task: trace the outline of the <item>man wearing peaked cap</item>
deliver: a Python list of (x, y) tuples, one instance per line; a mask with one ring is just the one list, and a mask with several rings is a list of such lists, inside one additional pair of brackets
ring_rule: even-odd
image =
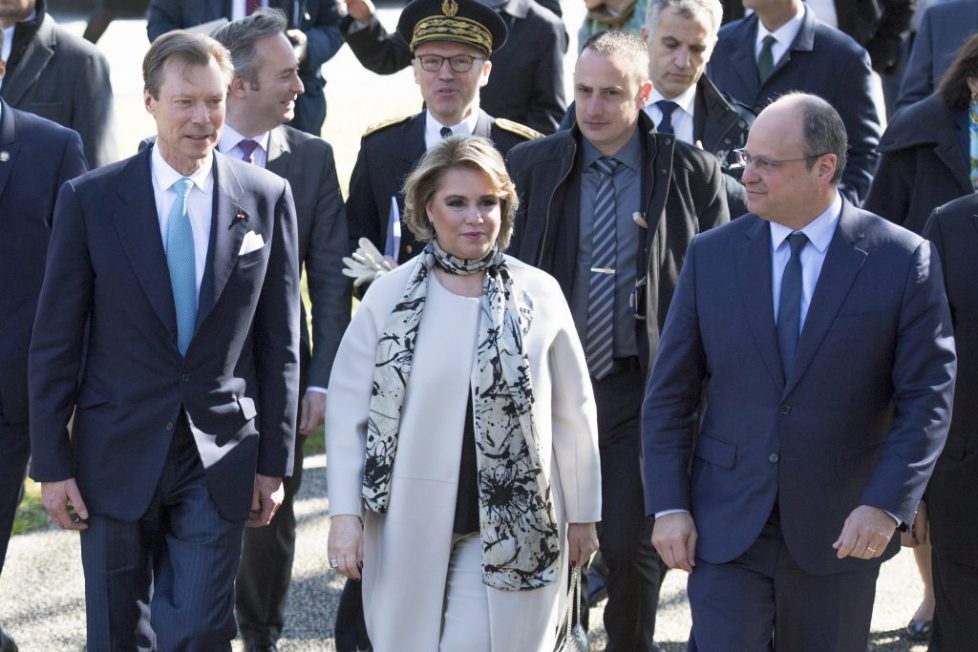
[(403, 203), (401, 189), (404, 179), (426, 150), (446, 137), (475, 135), (489, 138), (504, 156), (515, 145), (541, 136), (536, 131), (512, 121), (491, 117), (479, 108), (478, 90), (487, 83), (492, 66), (487, 56), (506, 41), (507, 32), (505, 24), (498, 14), (475, 0), (416, 0), (406, 7), (397, 28), (412, 49), (414, 74), (425, 103), (425, 110), (413, 116), (391, 120), (368, 128), (362, 139), (360, 152), (351, 178), (347, 209), (352, 252), (361, 237), (366, 237), (396, 262), (402, 262), (420, 251), (413, 237), (399, 226)]

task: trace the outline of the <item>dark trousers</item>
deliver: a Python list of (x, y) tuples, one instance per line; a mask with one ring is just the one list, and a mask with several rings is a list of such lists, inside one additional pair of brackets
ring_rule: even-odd
[(267, 527), (245, 529), (240, 563), (235, 584), (235, 607), (239, 629), (243, 638), (249, 642), (264, 645), (275, 643), (281, 635), (284, 623), (286, 599), (291, 578), (295, 547), (296, 523), (293, 502), (301, 486), (303, 465), (303, 455), (302, 450), (306, 437), (301, 435), (296, 439), (294, 475), (284, 481), (285, 495), (284, 501)]
[(974, 650), (978, 640), (978, 620), (975, 613), (975, 602), (978, 597), (978, 566), (941, 554), (939, 547), (935, 545), (932, 556), (932, 563), (936, 603), (929, 651), (934, 652), (952, 652)]
[(617, 652), (647, 652), (652, 648), (659, 594), (660, 560), (651, 543), (652, 519), (645, 515), (640, 463), (640, 414), (644, 391), (643, 377), (636, 358), (626, 361), (616, 361), (616, 373), (593, 382), (598, 414), (599, 446), (602, 480), (602, 521), (598, 529), (601, 556), (608, 570), (607, 583), (608, 598), (604, 613), (604, 623), (609, 642), (607, 650)]
[(229, 649), (236, 632), (233, 610), (233, 583), (238, 564), (243, 523), (227, 521), (220, 514), (206, 487), (203, 467), (185, 419), (180, 418), (154, 498), (146, 513), (138, 521), (128, 522), (91, 514), (87, 529), (81, 533), (81, 551), (84, 570), (89, 651), (154, 650), (166, 651), (216, 652)]
[(821, 576), (806, 574), (793, 560), (785, 545), (775, 513), (755, 543), (740, 557), (726, 564), (712, 564), (697, 557), (695, 567), (688, 580), (688, 591), (693, 623), (692, 634), (697, 652), (826, 652), (866, 652), (880, 563), (866, 562), (865, 570)]
[(30, 452), (29, 432), (27, 423), (7, 424), (0, 412), (0, 572), (2, 572), (6, 553), (17, 509), (22, 493), (22, 487)]

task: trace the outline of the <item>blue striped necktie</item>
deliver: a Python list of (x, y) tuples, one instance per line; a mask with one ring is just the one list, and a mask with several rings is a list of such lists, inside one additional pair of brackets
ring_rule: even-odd
[(197, 302), (194, 236), (192, 230), (188, 210), (188, 196), (194, 184), (190, 178), (182, 177), (171, 186), (177, 197), (170, 211), (166, 234), (166, 251), (167, 263), (176, 312), (178, 335), (178, 349), (185, 356), (195, 329)]
[(802, 274), (801, 253), (808, 241), (808, 237), (803, 232), (794, 232), (786, 237), (792, 254), (783, 272), (777, 322), (777, 335), (783, 370), (786, 380), (791, 373), (801, 329)]
[(586, 357), (591, 376), (598, 380), (611, 373), (613, 361), (614, 305), (616, 282), (617, 247), (616, 242), (616, 206), (613, 176), (620, 162), (613, 157), (600, 157), (592, 165), (599, 173), (599, 179), (594, 198), (594, 211), (592, 233), (592, 244), (586, 331), (587, 339)]

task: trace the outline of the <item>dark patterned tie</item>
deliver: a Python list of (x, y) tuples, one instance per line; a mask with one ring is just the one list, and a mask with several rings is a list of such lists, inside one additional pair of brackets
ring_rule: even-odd
[(668, 100), (658, 100), (656, 105), (662, 113), (662, 117), (656, 129), (659, 133), (668, 134), (674, 134), (674, 128), (671, 119), (672, 114), (678, 107), (678, 103)]
[(258, 145), (256, 141), (252, 139), (244, 139), (239, 142), (238, 146), (242, 153), (242, 160), (248, 163), (254, 163), (253, 154)]
[(777, 322), (778, 343), (785, 378), (790, 377), (801, 329), (802, 272), (801, 253), (808, 241), (807, 236), (801, 232), (794, 232), (787, 237), (791, 255), (783, 273)]
[(613, 157), (601, 157), (591, 165), (600, 173), (594, 200), (591, 261), (586, 332), (587, 338), (586, 357), (590, 373), (597, 381), (611, 373), (613, 362), (614, 305), (616, 281), (616, 204), (613, 177), (620, 162)]
[(440, 134), (443, 139), (446, 138), (450, 137), (453, 135), (453, 131), (451, 128), (447, 127), (441, 127), (440, 132)]
[(769, 34), (763, 39), (762, 48), (758, 58), (757, 64), (759, 80), (762, 85), (770, 76), (774, 70), (773, 47), (778, 41), (773, 35)]

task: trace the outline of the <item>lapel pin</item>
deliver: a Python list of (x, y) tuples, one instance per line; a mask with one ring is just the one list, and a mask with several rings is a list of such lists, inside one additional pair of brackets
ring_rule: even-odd
[(8, 151), (4, 150), (0, 152), (0, 162), (8, 162), (10, 159), (10, 155)]
[(248, 216), (242, 209), (238, 209), (234, 216), (232, 221), (228, 228), (228, 231), (238, 224), (244, 223), (248, 220)]

